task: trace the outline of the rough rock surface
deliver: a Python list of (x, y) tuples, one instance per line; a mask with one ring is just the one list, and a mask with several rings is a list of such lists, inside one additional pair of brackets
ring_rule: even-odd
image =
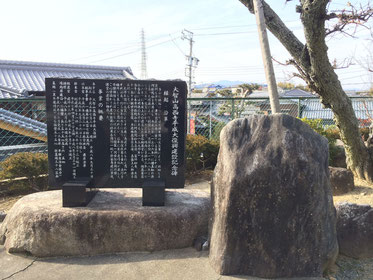
[(141, 189), (106, 189), (97, 194), (87, 207), (69, 208), (62, 208), (62, 191), (45, 192), (28, 195), (19, 200), (8, 213), (4, 221), (0, 226), (0, 244), (4, 244), (7, 251), (11, 253), (30, 253), (38, 257), (73, 255), (91, 255), (118, 252), (135, 251), (153, 251), (180, 248), (192, 246), (195, 238), (207, 234), (210, 199), (208, 193), (196, 190), (178, 190), (166, 191), (166, 207), (142, 207)]
[(219, 274), (243, 274), (268, 278), (283, 277), (318, 277), (334, 262), (338, 252), (336, 232), (336, 215), (330, 187), (328, 165), (328, 144), (326, 139), (313, 131), (308, 125), (288, 115), (277, 114), (270, 116), (261, 116), (257, 115), (232, 121), (222, 131), (220, 137), (220, 150), (212, 184), (212, 198), (213, 216), (210, 229), (210, 263)]
[(5, 219), (6, 215), (6, 213), (2, 211), (0, 211), (0, 223)]
[(338, 195), (347, 193), (355, 188), (354, 181), (353, 173), (349, 170), (345, 168), (331, 167), (329, 167), (331, 188), (333, 195)]
[(340, 253), (347, 256), (355, 258), (373, 258), (373, 208), (369, 205), (361, 205), (346, 203), (341, 203), (336, 206), (337, 212), (337, 233)]

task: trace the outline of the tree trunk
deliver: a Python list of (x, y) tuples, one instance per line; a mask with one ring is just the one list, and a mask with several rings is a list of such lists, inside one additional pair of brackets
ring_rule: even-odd
[[(347, 163), (348, 168), (353, 172), (355, 176), (373, 182), (373, 166), (372, 157), (360, 134), (358, 122), (350, 100), (343, 90), (339, 80), (329, 60), (327, 53), (328, 48), (325, 42), (325, 28), (326, 6), (330, 0), (301, 0), (301, 18), (304, 29), (306, 43), (304, 46), (287, 27), (264, 0), (263, 5), (267, 28), (276, 36), (289, 52), (295, 61), (297, 67), (303, 77), (311, 88), (315, 90), (320, 96), (322, 103), (333, 111), (336, 124), (340, 130), (340, 135), (345, 147)], [(252, 0), (239, 0), (252, 12), (253, 12)]]

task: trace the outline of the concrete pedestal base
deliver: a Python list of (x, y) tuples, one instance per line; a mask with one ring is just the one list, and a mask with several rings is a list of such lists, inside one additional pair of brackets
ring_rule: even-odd
[(208, 193), (196, 190), (166, 190), (166, 207), (142, 207), (141, 189), (106, 189), (99, 192), (87, 207), (67, 208), (62, 208), (62, 191), (50, 191), (28, 195), (19, 200), (9, 212), (4, 221), (0, 226), (0, 244), (4, 244), (6, 249), (10, 253), (29, 253), (35, 256), (42, 257), (76, 255), (92, 255), (119, 252), (138, 251), (154, 251), (181, 248), (191, 246), (196, 237), (206, 234), (208, 225), (208, 216), (210, 200)]

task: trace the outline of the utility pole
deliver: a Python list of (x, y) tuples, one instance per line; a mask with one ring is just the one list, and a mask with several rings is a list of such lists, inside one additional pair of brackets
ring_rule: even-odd
[[(189, 55), (186, 56), (187, 60), (187, 65), (185, 76), (189, 78), (188, 85), (188, 98), (192, 97), (191, 92), (192, 94), (193, 76), (193, 68), (196, 68), (198, 64), (199, 60), (195, 57), (193, 57), (193, 42), (194, 44), (193, 38), (193, 34), (192, 32), (185, 29), (182, 31), (182, 35), (181, 39), (185, 39), (189, 41)], [(190, 103), (189, 101), (187, 105), (188, 115), (187, 130), (189, 134), (190, 132), (191, 110)]]
[(280, 113), (280, 105), (279, 101), (276, 81), (272, 62), (269, 44), (266, 29), (263, 9), (262, 0), (253, 0), (254, 7), (254, 11), (256, 18), (257, 28), (258, 26), (259, 39), (261, 48), (262, 56), (266, 78), (268, 86), (269, 95), (271, 108), (272, 113)]
[(141, 32), (141, 79), (147, 79), (147, 67), (146, 62), (147, 62), (145, 41), (145, 36), (144, 29), (142, 29)]
[(189, 79), (188, 85), (189, 89), (188, 94), (189, 92), (188, 97), (192, 97), (191, 96), (193, 81), (193, 68), (196, 68), (198, 64), (199, 60), (195, 57), (193, 57), (193, 42), (194, 44), (193, 38), (193, 34), (192, 32), (185, 29), (182, 31), (182, 35), (181, 39), (185, 39), (189, 41), (189, 55), (186, 56), (187, 60), (186, 77), (190, 78)]

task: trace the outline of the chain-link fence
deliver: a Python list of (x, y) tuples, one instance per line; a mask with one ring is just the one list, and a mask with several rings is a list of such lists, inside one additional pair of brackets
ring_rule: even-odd
[(1, 161), (13, 154), (20, 152), (47, 152), (47, 147), (46, 143), (47, 139), (46, 118), (45, 99), (0, 99), (0, 161)]
[[(230, 120), (255, 114), (260, 114), (267, 115), (271, 114), (270, 102), (268, 98), (190, 98), (188, 101), (189, 134), (200, 134), (212, 139), (219, 139), (220, 131)], [(313, 119), (321, 119), (324, 126), (334, 125), (333, 117), (334, 115), (332, 111), (323, 107), (318, 98), (282, 98), (280, 101), (280, 111), (295, 117)], [(350, 98), (361, 127), (366, 127), (370, 125), (373, 118), (373, 98), (363, 97)]]
[[(13, 154), (26, 151), (33, 152), (47, 152), (47, 145), (46, 112), (44, 99), (0, 99), (0, 161)], [(257, 114), (262, 114), (266, 115), (271, 114), (270, 103), (268, 98), (190, 98), (188, 101), (188, 132), (191, 134), (200, 134), (212, 139), (219, 139), (221, 129), (232, 119)], [(330, 109), (324, 109), (317, 98), (288, 98), (284, 99), (280, 99), (280, 104), (281, 112), (289, 114), (295, 117), (314, 119), (322, 119), (324, 125), (333, 125), (333, 114)], [(365, 127), (370, 125), (373, 115), (373, 98), (360, 98), (351, 98), (356, 115), (360, 122), (360, 126)]]

